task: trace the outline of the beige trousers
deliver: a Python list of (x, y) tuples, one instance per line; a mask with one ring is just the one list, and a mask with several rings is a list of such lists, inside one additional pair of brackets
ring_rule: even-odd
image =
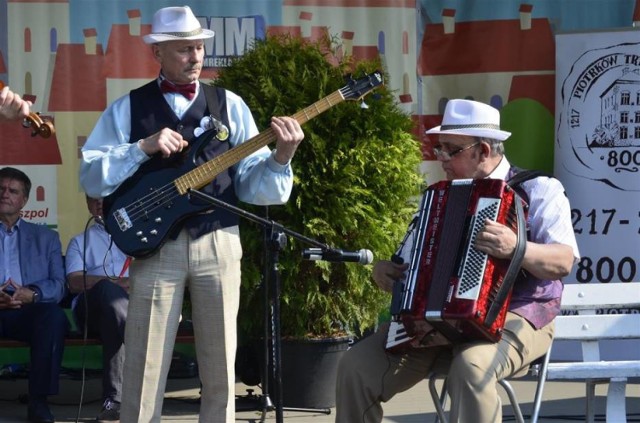
[(159, 251), (150, 258), (133, 261), (130, 270), (130, 298), (125, 333), (126, 354), (125, 358), (121, 414), (121, 421), (127, 423), (160, 422), (165, 388), (181, 312), (185, 286), (189, 288), (192, 305), (192, 315), (199, 374), (202, 384), (200, 422), (235, 422), (235, 387), (236, 319), (239, 305), (240, 261), (242, 253), (237, 226), (216, 231), (192, 241), (184, 229), (177, 239), (167, 241)]
[[(496, 381), (513, 374), (545, 353), (551, 345), (554, 323), (537, 330), (523, 318), (513, 313), (508, 313), (502, 340), (497, 343), (480, 342), (461, 345), (452, 349), (447, 347), (438, 347), (422, 349), (413, 349), (405, 353), (387, 353), (385, 347), (388, 325), (384, 325), (374, 334), (357, 343), (343, 356), (338, 369), (336, 400), (336, 423), (370, 423), (382, 421), (383, 411), (381, 403), (389, 401), (395, 394), (407, 390), (428, 376), (432, 369), (446, 370), (448, 365), (448, 390), (451, 397), (451, 408), (449, 419), (450, 423), (494, 423), (502, 421), (502, 409)], [(425, 401), (430, 401), (429, 393), (425, 391)]]

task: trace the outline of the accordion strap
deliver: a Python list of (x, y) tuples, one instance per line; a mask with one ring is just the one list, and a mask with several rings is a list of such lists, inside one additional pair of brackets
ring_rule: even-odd
[(526, 225), (522, 200), (515, 194), (514, 199), (517, 223), (517, 240), (513, 256), (503, 279), (503, 282), (497, 291), (495, 298), (488, 311), (484, 322), (485, 326), (491, 326), (498, 316), (502, 306), (507, 298), (516, 279), (522, 263), (526, 249), (527, 238), (526, 233)]

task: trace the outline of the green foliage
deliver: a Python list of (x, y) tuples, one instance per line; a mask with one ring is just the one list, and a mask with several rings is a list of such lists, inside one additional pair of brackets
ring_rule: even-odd
[[(391, 92), (382, 86), (366, 99), (369, 109), (362, 109), (359, 102), (350, 101), (338, 104), (303, 125), (305, 137), (293, 160), (295, 179), (292, 195), (286, 205), (268, 207), (268, 218), (291, 230), (336, 248), (351, 250), (370, 248), (378, 260), (389, 258), (404, 234), (408, 222), (415, 209), (414, 199), (423, 183), (417, 169), (421, 159), (419, 144), (411, 134), (412, 119), (399, 109)], [(380, 68), (380, 63), (360, 63), (353, 65), (346, 61), (339, 61), (333, 56), (329, 41), (310, 43), (291, 37), (270, 37), (256, 42), (250, 51), (222, 71), (216, 83), (240, 95), (249, 105), (259, 128), (267, 129), (272, 116), (292, 115), (343, 87), (351, 65), (355, 79)], [(380, 291), (370, 277), (372, 266), (302, 260), (302, 250), (311, 247), (288, 235), (286, 248), (278, 255), (281, 292), (281, 331), (285, 338), (323, 337), (356, 332), (374, 326), (380, 312), (389, 307), (390, 296)], [(241, 231), (244, 251), (241, 302), (239, 325), (244, 334), (261, 334), (264, 293), (260, 288), (265, 265), (265, 248), (263, 231), (257, 225), (243, 220)], [(264, 217), (265, 208), (242, 205), (249, 210)]]

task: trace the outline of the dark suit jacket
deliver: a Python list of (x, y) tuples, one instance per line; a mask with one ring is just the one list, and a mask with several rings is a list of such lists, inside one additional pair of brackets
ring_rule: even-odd
[(34, 286), (40, 289), (41, 295), (40, 301), (58, 303), (66, 296), (66, 283), (60, 239), (58, 233), (43, 225), (38, 225), (22, 220), (18, 229), (19, 239), (21, 278), (24, 286)]

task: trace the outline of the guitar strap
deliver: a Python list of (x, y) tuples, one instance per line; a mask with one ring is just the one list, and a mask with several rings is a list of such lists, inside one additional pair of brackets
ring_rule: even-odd
[(510, 177), (506, 182), (510, 187), (514, 189), (519, 196), (528, 204), (529, 202), (528, 194), (526, 192), (522, 187), (522, 183), (527, 181), (541, 176), (552, 177), (552, 176), (544, 172), (539, 170), (535, 170), (525, 169), (514, 166), (512, 166), (509, 171)]
[[(237, 225), (239, 220), (238, 216), (221, 208), (215, 208), (211, 214), (204, 214), (193, 216), (184, 223), (193, 239), (217, 229)], [(201, 82), (200, 86), (203, 92), (206, 102), (207, 113), (213, 118), (223, 123), (230, 132), (230, 126), (226, 102), (226, 89)], [(214, 181), (201, 189), (204, 193), (214, 196), (230, 205), (236, 205), (238, 201), (233, 187), (234, 169), (228, 168), (216, 177)], [(210, 160), (229, 149), (228, 139), (219, 142), (215, 138), (206, 145), (202, 145), (203, 149), (197, 160), (199, 164)]]
[[(226, 111), (226, 99), (225, 91), (223, 88), (202, 83), (200, 85), (203, 89), (208, 109), (212, 117), (224, 123), (229, 129), (229, 123)], [(220, 99), (225, 99), (221, 102)], [(224, 109), (220, 106), (223, 105)]]

